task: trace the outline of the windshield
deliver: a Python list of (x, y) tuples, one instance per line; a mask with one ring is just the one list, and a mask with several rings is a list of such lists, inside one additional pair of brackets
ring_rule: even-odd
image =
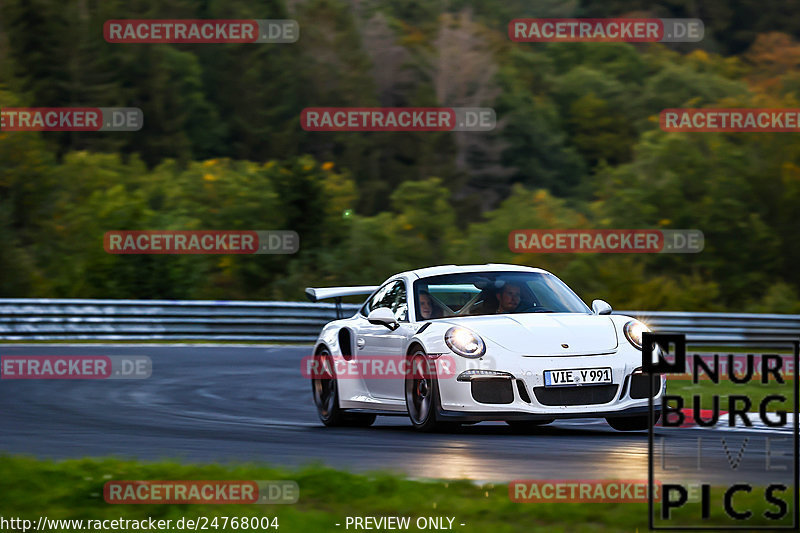
[(414, 281), (414, 289), (416, 316), (417, 321), (458, 316), (470, 316), (500, 314), (531, 313), (587, 313), (591, 312), (584, 302), (561, 281), (551, 274), (532, 272), (477, 272), (441, 275), (424, 278)]

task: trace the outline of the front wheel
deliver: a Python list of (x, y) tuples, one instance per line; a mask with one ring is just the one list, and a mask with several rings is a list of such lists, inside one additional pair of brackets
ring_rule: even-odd
[(406, 404), (410, 419), (415, 429), (425, 432), (437, 431), (451, 427), (436, 420), (436, 413), (440, 405), (438, 382), (436, 378), (435, 363), (428, 359), (424, 351), (419, 347), (409, 358), (409, 366), (405, 378), (405, 394)]
[[(606, 418), (609, 425), (614, 429), (620, 431), (635, 431), (648, 430), (650, 427), (649, 414), (644, 415), (623, 417), (610, 417)], [(658, 421), (661, 415), (656, 415), (655, 418), (654, 423)]]
[(328, 350), (323, 348), (314, 356), (317, 370), (316, 375), (312, 380), (312, 391), (319, 418), (328, 427), (344, 426), (357, 427), (366, 427), (371, 425), (377, 417), (373, 414), (355, 413), (347, 413), (339, 407), (338, 384), (334, 371), (334, 365), (333, 358)]

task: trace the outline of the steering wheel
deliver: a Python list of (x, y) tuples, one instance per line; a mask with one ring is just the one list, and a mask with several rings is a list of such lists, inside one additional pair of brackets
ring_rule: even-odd
[(484, 302), (480, 299), (481, 293), (476, 293), (468, 302), (463, 305), (461, 309), (454, 313), (454, 316), (467, 316), (471, 314), (476, 307), (477, 307)]

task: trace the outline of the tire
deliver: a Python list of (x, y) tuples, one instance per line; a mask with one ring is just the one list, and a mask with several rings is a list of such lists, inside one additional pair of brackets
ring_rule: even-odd
[[(650, 428), (649, 419), (649, 414), (644, 415), (625, 417), (609, 417), (605, 419), (612, 428), (618, 431), (638, 431), (647, 430)], [(655, 415), (655, 422), (659, 421), (660, 415)]]
[(409, 369), (405, 377), (405, 393), (406, 405), (411, 422), (415, 429), (422, 432), (430, 432), (441, 431), (454, 428), (459, 424), (445, 423), (437, 420), (436, 414), (441, 405), (437, 378), (428, 371), (430, 362), (423, 349), (418, 347), (409, 356)]
[(339, 407), (338, 382), (334, 373), (333, 357), (327, 349), (321, 348), (315, 356), (316, 368), (321, 368), (320, 377), (312, 377), (312, 393), (319, 417), (325, 426), (332, 427), (368, 427), (376, 420), (376, 414), (348, 413)]
[(506, 420), (506, 424), (508, 424), (513, 430), (523, 432), (529, 432), (533, 431), (537, 429), (541, 426), (552, 423), (555, 419), (546, 419), (542, 420)]

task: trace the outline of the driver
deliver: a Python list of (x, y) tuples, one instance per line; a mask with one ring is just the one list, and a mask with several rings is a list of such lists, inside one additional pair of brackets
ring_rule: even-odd
[(506, 282), (502, 291), (496, 294), (496, 297), (498, 301), (498, 306), (496, 310), (496, 314), (501, 314), (514, 313), (519, 306), (521, 298), (521, 287), (514, 283)]

